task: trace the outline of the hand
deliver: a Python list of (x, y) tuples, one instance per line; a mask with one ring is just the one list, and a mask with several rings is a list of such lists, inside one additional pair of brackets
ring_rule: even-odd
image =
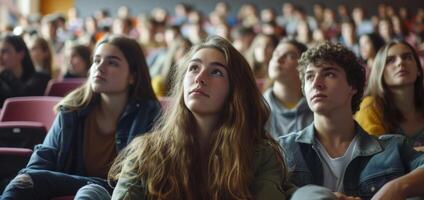
[(401, 187), (397, 184), (396, 179), (391, 181), (386, 184), (375, 194), (371, 200), (402, 200), (407, 199), (403, 196), (402, 192)]
[(420, 147), (415, 147), (413, 148), (417, 151), (424, 152), (424, 146), (418, 146)]
[(338, 192), (334, 192), (335, 196), (336, 194), (337, 200), (361, 200), (361, 198), (359, 197), (350, 196), (346, 196), (345, 194)]

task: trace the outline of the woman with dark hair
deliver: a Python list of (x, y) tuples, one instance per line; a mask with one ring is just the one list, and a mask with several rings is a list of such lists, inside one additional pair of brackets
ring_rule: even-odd
[(178, 64), (172, 96), (174, 100), (166, 111), (153, 132), (136, 138), (118, 157), (109, 173), (112, 179), (119, 179), (111, 199), (259, 199), (286, 199), (291, 188), (287, 181), (286, 169), (283, 161), (281, 148), (265, 129), (265, 125), (269, 115), (269, 110), (256, 85), (253, 74), (246, 60), (227, 40), (219, 37), (212, 37), (192, 48)]
[(376, 55), (378, 51), (385, 43), (382, 37), (376, 33), (368, 33), (363, 35), (362, 35), (359, 40), (359, 50), (360, 56), (366, 67), (366, 75), (367, 79), (368, 79), (371, 68), (373, 65), (374, 60)]
[(82, 187), (90, 183), (95, 183), (101, 185), (108, 190), (112, 191), (106, 180), (108, 171), (117, 154), (139, 133), (144, 133), (150, 130), (160, 110), (160, 105), (155, 96), (151, 85), (147, 66), (142, 49), (135, 40), (123, 37), (107, 37), (98, 43), (95, 49), (93, 63), (90, 69), (90, 75), (85, 84), (65, 97), (57, 106), (58, 114), (42, 145), (37, 146), (28, 164), (8, 185), (2, 195), (2, 199), (49, 199), (55, 196), (73, 195)]
[(415, 50), (408, 43), (401, 41), (393, 41), (382, 47), (378, 52), (371, 72), (367, 90), (368, 97), (363, 100), (359, 110), (356, 115), (356, 119), (361, 126), (369, 133), (375, 135), (381, 135), (387, 133), (395, 133), (404, 135), (408, 137), (408, 142), (418, 150), (423, 149), (424, 143), (424, 101), (423, 72), (421, 63)]
[(20, 36), (10, 35), (6, 35), (0, 38), (0, 108), (3, 104), (4, 100), (10, 97), (21, 96), (32, 96), (43, 95), (48, 82), (50, 79), (49, 75), (42, 73), (36, 72), (28, 49), (24, 41)]
[(91, 50), (88, 46), (82, 45), (73, 45), (67, 49), (65, 57), (65, 72), (63, 78), (86, 78), (91, 64)]

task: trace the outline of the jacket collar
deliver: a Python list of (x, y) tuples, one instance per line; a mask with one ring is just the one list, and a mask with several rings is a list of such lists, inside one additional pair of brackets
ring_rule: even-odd
[[(355, 122), (355, 132), (358, 138), (358, 144), (356, 149), (354, 153), (354, 156), (368, 156), (376, 154), (382, 151), (384, 149), (383, 148), (376, 138), (373, 136), (371, 136), (367, 133)], [(312, 145), (314, 144), (315, 132), (314, 123), (313, 123), (301, 131), (299, 133), (295, 140), (296, 142), (300, 143), (304, 143)]]

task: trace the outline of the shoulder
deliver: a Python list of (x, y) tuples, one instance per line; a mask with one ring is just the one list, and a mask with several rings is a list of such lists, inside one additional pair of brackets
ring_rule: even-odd
[(366, 97), (361, 101), (360, 108), (361, 109), (376, 108), (376, 102), (377, 104), (376, 98), (371, 96), (368, 96)]
[(282, 149), (288, 148), (288, 147), (296, 145), (296, 140), (299, 135), (301, 135), (302, 131), (296, 131), (298, 132), (293, 132), (286, 135), (280, 136), (278, 139), (279, 144), (284, 148)]

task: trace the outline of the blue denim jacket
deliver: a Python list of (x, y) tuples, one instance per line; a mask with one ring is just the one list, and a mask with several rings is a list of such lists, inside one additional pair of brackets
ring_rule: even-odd
[[(56, 118), (43, 143), (36, 146), (28, 164), (20, 173), (23, 173), (29, 170), (36, 169), (50, 170), (75, 175), (85, 176), (85, 166), (83, 156), (84, 123), (88, 114), (99, 100), (99, 97), (93, 99), (88, 106), (80, 110), (70, 112), (63, 109), (57, 114)], [(136, 135), (150, 131), (154, 123), (160, 112), (160, 105), (158, 101), (152, 100), (142, 100), (138, 101), (132, 101), (127, 104), (123, 113), (118, 121), (116, 133), (116, 148), (118, 152), (124, 148)]]
[[(355, 124), (355, 131), (358, 136), (358, 145), (354, 152), (354, 156), (352, 160), (348, 165), (345, 172), (343, 185), (345, 194), (354, 196), (358, 196), (364, 199), (369, 199), (385, 184), (389, 181), (404, 175), (417, 168), (423, 167), (424, 161), (424, 154), (416, 151), (409, 146), (406, 142), (406, 138), (400, 135), (385, 135), (378, 138), (369, 135), (357, 124)], [(293, 183), (300, 187), (308, 184), (323, 185), (323, 172), (322, 163), (318, 155), (318, 151), (314, 143), (314, 135), (315, 131), (313, 123), (302, 131), (289, 134), (279, 138), (279, 142), (284, 151), (284, 155), (289, 171), (291, 174), (290, 178)]]

